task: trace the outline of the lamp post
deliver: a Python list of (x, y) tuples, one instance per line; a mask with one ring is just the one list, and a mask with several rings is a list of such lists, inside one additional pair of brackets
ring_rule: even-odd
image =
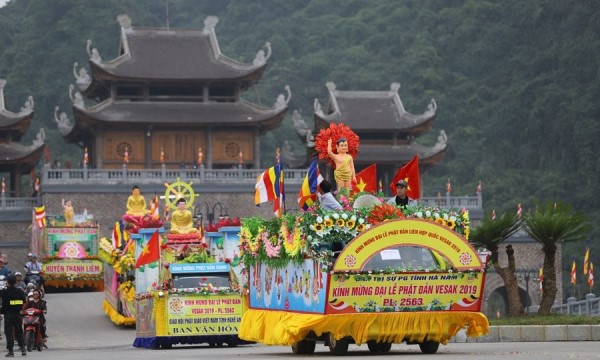
[[(214, 219), (215, 210), (218, 204), (220, 211), (219, 219), (221, 219), (225, 216), (227, 216), (228, 217), (226, 208), (224, 206), (221, 202), (216, 202), (213, 206), (212, 211), (212, 215)], [(225, 209), (225, 214), (223, 211), (224, 207)]]
[(517, 269), (519, 270), (514, 271), (519, 274), (519, 279), (521, 279), (525, 281), (525, 303), (524, 305), (526, 313), (528, 312), (528, 309), (531, 304), (530, 305), (529, 283), (531, 279), (531, 274), (536, 272), (536, 269)]
[(193, 215), (194, 221), (196, 221), (196, 226), (200, 225), (200, 229), (203, 231), (204, 230), (203, 221), (204, 217), (202, 213), (203, 208), (203, 206), (206, 211), (206, 215), (209, 222), (210, 224), (211, 219), (211, 215), (209, 211), (209, 207), (208, 203), (204, 202), (200, 202), (194, 206), (194, 210)]

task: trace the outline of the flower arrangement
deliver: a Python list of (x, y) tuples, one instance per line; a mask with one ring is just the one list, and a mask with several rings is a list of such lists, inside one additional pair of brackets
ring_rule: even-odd
[[(312, 208), (300, 214), (287, 214), (280, 218), (269, 219), (253, 218), (244, 219), (240, 231), (240, 252), (241, 261), (247, 266), (260, 262), (273, 267), (283, 267), (290, 261), (302, 262), (305, 255), (320, 259), (323, 264), (327, 265), (332, 255), (332, 246), (337, 243), (343, 246), (354, 238), (374, 225), (390, 220), (408, 217), (428, 220), (449, 228), (468, 239), (469, 231), (469, 217), (468, 210), (445, 209), (436, 207), (428, 207), (420, 205), (403, 207), (398, 207), (393, 204), (383, 203), (372, 208), (366, 208), (352, 209), (353, 197), (347, 197), (348, 206), (338, 211), (327, 211), (316, 208)], [(388, 269), (389, 272), (402, 272), (416, 269)], [(430, 269), (434, 271), (439, 269)]]
[(118, 290), (124, 297), (128, 302), (132, 302), (134, 301), (136, 296), (135, 289), (135, 285), (132, 280), (128, 280), (118, 285)]

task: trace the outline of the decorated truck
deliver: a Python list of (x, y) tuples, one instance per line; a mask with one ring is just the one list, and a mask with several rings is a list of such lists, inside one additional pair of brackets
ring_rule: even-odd
[(288, 214), (279, 219), (244, 219), (240, 233), (241, 257), (248, 270), (249, 307), (243, 315), (239, 338), (271, 345), (291, 345), (294, 354), (312, 354), (317, 342), (323, 341), (335, 355), (345, 354), (350, 343), (367, 344), (370, 352), (388, 352), (394, 343), (418, 344), (424, 353), (434, 353), (461, 329), (466, 328), (466, 335), (475, 337), (487, 334), (489, 326), (488, 320), (480, 311), (484, 284), (487, 255), (478, 253), (467, 241), (469, 226), (468, 212), (418, 206), (400, 207), (384, 203), (368, 194), (370, 201), (357, 200), (344, 210), (328, 211), (317, 209), (299, 214)]
[(103, 289), (103, 263), (98, 258), (98, 244), (99, 228), (92, 215), (86, 211), (82, 214), (73, 214), (68, 223), (63, 215), (44, 216), (41, 221), (39, 215), (34, 221), (32, 239), (32, 251), (39, 252), (42, 265), (42, 273), (45, 288), (87, 288), (99, 290)]

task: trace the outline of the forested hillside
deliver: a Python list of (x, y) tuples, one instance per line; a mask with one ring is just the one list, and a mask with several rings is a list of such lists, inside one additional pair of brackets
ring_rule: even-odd
[[(216, 29), (222, 53), (241, 61), (250, 62), (267, 40), (274, 50), (260, 85), (243, 96), (270, 106), (287, 83), (292, 89), (291, 109), (299, 109), (306, 120), (311, 119), (313, 98), (326, 102), (325, 81), (333, 81), (343, 90), (387, 90), (391, 82), (401, 82), (400, 95), (408, 112), (422, 113), (432, 96), (438, 103), (438, 115), (432, 132), (419, 142), (431, 144), (441, 128), (447, 132), (449, 147), (443, 162), (422, 176), (425, 196), (444, 192), (447, 179), (451, 178), (454, 195), (474, 194), (478, 181), (482, 179), (485, 211), (514, 211), (520, 202), (528, 212), (539, 201), (557, 201), (569, 203), (577, 210), (589, 214), (592, 221), (600, 216), (596, 198), (600, 192), (600, 143), (600, 2), (555, 0), (452, 1), (350, 0), (169, 0), (168, 5), (168, 26), (179, 28), (202, 28), (206, 15), (217, 15), (220, 21)], [(53, 120), (53, 108), (57, 105), (71, 114), (67, 88), (73, 82), (72, 65), (75, 60), (87, 67), (86, 40), (91, 38), (105, 60), (115, 58), (119, 42), (118, 14), (126, 13), (132, 18), (134, 27), (167, 27), (166, 0), (13, 0), (0, 10), (0, 77), (9, 80), (5, 90), (8, 109), (19, 109), (29, 94), (36, 99), (35, 120), (25, 141), (29, 143), (40, 126), (46, 127), (53, 156), (80, 159), (82, 149), (63, 143)], [(268, 135), (275, 141), (264, 141), (263, 160), (273, 156), (274, 148), (288, 138), (300, 145), (287, 118), (284, 126)], [(581, 263), (583, 244), (574, 244), (566, 250)], [(600, 246), (592, 243), (592, 257), (600, 266)], [(595, 226), (595, 239), (600, 235), (600, 228)]]

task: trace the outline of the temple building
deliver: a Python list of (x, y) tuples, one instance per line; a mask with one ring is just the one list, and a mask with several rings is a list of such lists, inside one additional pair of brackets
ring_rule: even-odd
[(24, 145), (19, 142), (29, 127), (33, 118), (34, 112), (33, 110), (34, 106), (33, 96), (29, 96), (20, 111), (16, 113), (5, 109), (4, 88), (6, 84), (6, 80), (0, 79), (0, 171), (3, 183), (2, 188), (3, 196), (23, 197), (27, 197), (31, 195), (27, 189), (21, 189), (21, 176), (31, 174), (40, 159), (44, 149), (45, 132), (42, 127), (31, 145)]
[(326, 84), (329, 96), (327, 105), (324, 109), (316, 98), (314, 104), (314, 124), (307, 124), (295, 112), (293, 117), (295, 130), (308, 147), (314, 146), (314, 136), (322, 129), (328, 127), (330, 123), (343, 123), (349, 126), (360, 138), (360, 145), (358, 157), (354, 160), (357, 172), (373, 163), (377, 164), (378, 177), (384, 181), (391, 179), (398, 168), (402, 166), (418, 153), (421, 170), (442, 160), (446, 147), (446, 133), (441, 129), (436, 145), (426, 146), (418, 144), (415, 139), (431, 130), (438, 106), (433, 98), (424, 113), (418, 115), (412, 114), (406, 111), (398, 93), (400, 87), (400, 83), (392, 83), (389, 91), (345, 91), (337, 90), (333, 81)]
[(270, 43), (265, 43), (265, 50), (259, 50), (251, 64), (241, 63), (222, 54), (215, 33), (218, 17), (206, 17), (204, 29), (168, 29), (132, 28), (130, 17), (121, 14), (117, 19), (121, 28), (119, 55), (114, 59), (105, 61), (89, 39), (87, 45), (90, 71), (73, 65), (76, 84), (70, 86), (69, 95), (73, 104), (74, 123), (56, 107), (55, 119), (65, 140), (88, 148), (90, 165), (99, 168), (119, 168), (127, 161), (130, 168), (158, 168), (164, 164), (167, 168), (193, 167), (201, 164), (210, 169), (230, 168), (241, 165), (245, 168), (260, 168), (260, 137), (267, 131), (279, 126), (285, 115), (291, 94), (288, 86), (284, 87), (288, 94), (279, 94), (273, 106), (267, 107), (242, 99), (241, 94), (257, 83), (265, 71), (271, 52)]

